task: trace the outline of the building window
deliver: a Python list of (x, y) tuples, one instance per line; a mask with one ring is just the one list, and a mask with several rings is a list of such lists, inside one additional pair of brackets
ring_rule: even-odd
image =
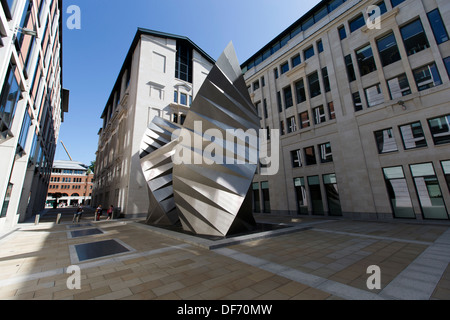
[(368, 74), (376, 70), (377, 70), (372, 50), (370, 45), (368, 45), (356, 51), (357, 61), (358, 59), (358, 64), (361, 76), (367, 75)]
[(329, 92), (331, 90), (330, 85), (329, 78), (328, 74), (327, 67), (323, 67), (325, 68), (322, 68), (322, 75), (324, 84), (324, 88), (325, 92)]
[(435, 37), (437, 44), (440, 44), (449, 40), (449, 37), (438, 8), (434, 10), (430, 11), (427, 15)]
[(265, 87), (265, 77), (263, 77), (265, 76), (261, 77), (261, 83), (262, 87)]
[(349, 21), (350, 32), (353, 32), (357, 30), (363, 26), (364, 26), (366, 22), (364, 17), (362, 13), (355, 18)]
[(253, 211), (256, 213), (260, 213), (261, 211), (260, 195), (259, 190), (259, 183), (255, 182), (257, 183), (253, 183), (252, 190), (253, 188)]
[(293, 106), (293, 98), (292, 93), (291, 86), (288, 86), (283, 89), (284, 100), (285, 104), (285, 108), (287, 109)]
[(395, 218), (415, 218), (415, 215), (406, 180), (404, 176), (403, 168), (401, 166), (397, 167), (383, 168), (384, 177), (387, 189), (390, 202)]
[(277, 95), (277, 99), (278, 111), (281, 112), (283, 111), (282, 107), (282, 103), (281, 94), (278, 90)]
[(31, 126), (31, 114), (30, 107), (28, 106), (25, 112), (24, 118), (18, 141), (18, 146), (23, 150), (21, 151), (25, 150), (28, 133)]
[(333, 102), (329, 102), (328, 104), (328, 108), (329, 118), (331, 120), (336, 119), (335, 111), (334, 107), (334, 103)]
[(321, 92), (318, 74), (319, 73), (315, 72), (314, 73), (308, 76), (308, 80), (310, 93), (310, 97), (313, 98), (321, 94)]
[(312, 210), (313, 215), (324, 215), (324, 210), (321, 191), (320, 184), (319, 176), (310, 176), (312, 177), (308, 177), (308, 183), (311, 201)]
[(417, 87), (419, 91), (425, 90), (442, 84), (442, 82), (437, 68), (434, 62), (432, 64), (413, 70), (413, 72)]
[(446, 57), (448, 58), (444, 58), (443, 60), (446, 67), (447, 72), (450, 78), (450, 57)]
[(349, 81), (350, 82), (352, 82), (356, 80), (356, 77), (352, 60), (351, 55), (347, 55), (346, 57), (345, 55), (345, 61), (347, 73)]
[(333, 162), (333, 159), (331, 145), (328, 141), (327, 143), (319, 145), (320, 157), (321, 163), (324, 163)]
[(406, 0), (391, 0), (391, 4), (393, 8), (400, 4), (404, 2)]
[(286, 62), (284, 63), (280, 66), (281, 70), (281, 74), (283, 74), (289, 71), (289, 64), (290, 63)]
[(304, 83), (303, 79), (302, 79), (295, 83), (296, 92), (297, 104), (301, 103), (305, 101), (306, 101), (306, 95), (305, 90)]
[(178, 91), (175, 90), (174, 93), (174, 103), (177, 103), (178, 105)]
[(287, 119), (287, 126), (288, 124), (287, 132), (290, 133), (295, 132), (297, 129), (295, 117), (291, 117)]
[(263, 212), (266, 213), (270, 213), (271, 211), (270, 198), (269, 187), (269, 183), (267, 182), (261, 182), (261, 187), (263, 202)]
[(280, 135), (284, 135), (285, 133), (284, 125), (284, 121), (280, 121)]
[(190, 47), (186, 46), (179, 42), (177, 42), (177, 46), (175, 72), (175, 77), (182, 80), (192, 83), (192, 50)]
[(428, 120), (429, 125), (431, 133), (433, 137), (433, 140), (435, 145), (439, 145), (443, 144), (450, 143), (450, 115), (446, 115), (446, 116), (436, 118)]
[(258, 90), (260, 87), (259, 79), (257, 82), (256, 80), (253, 84), (253, 91)]
[[(384, 1), (382, 1), (376, 4), (376, 6), (378, 6), (380, 11), (380, 15), (381, 15), (387, 12), (387, 10), (386, 5)], [(370, 17), (376, 12), (374, 11), (370, 12), (368, 12), (368, 16)]]
[(181, 93), (180, 94), (180, 104), (183, 105), (187, 105), (187, 94)]
[(293, 168), (297, 168), (302, 167), (302, 161), (301, 154), (301, 150), (293, 150), (295, 151), (291, 151), (291, 155), (292, 163)]
[(324, 108), (323, 106), (320, 106), (313, 109), (314, 119), (314, 124), (317, 124), (315, 125), (322, 123), (326, 121), (326, 118)]
[(255, 108), (257, 112), (258, 118), (260, 118), (260, 108), (261, 102), (256, 102), (255, 104)]
[(401, 59), (396, 40), (394, 35), (391, 31), (391, 33), (377, 40), (378, 52), (379, 50), (380, 57), (383, 67), (400, 60)]
[(397, 76), (397, 77), (387, 81), (388, 86), (391, 99), (392, 100), (403, 97), (403, 96), (411, 94), (411, 90), (409, 84), (406, 74), (404, 74)]
[(418, 195), (424, 218), (429, 219), (448, 219), (448, 216), (440, 187), (432, 163), (422, 163), (424, 164), (410, 165), (411, 172), (415, 183), (416, 189)]
[(442, 161), (441, 163), (445, 177), (445, 178), (449, 192), (450, 190), (450, 161)]
[(6, 217), (6, 216), (11, 198), (12, 191), (13, 187), (13, 185), (10, 181), (7, 187), (6, 192), (1, 210), (0, 217), (1, 218)]
[(344, 40), (347, 36), (346, 33), (345, 28), (346, 27), (342, 26), (338, 28), (338, 32), (339, 34), (340, 40)]
[(315, 150), (314, 146), (312, 146), (304, 149), (305, 161), (305, 163), (307, 166), (312, 165), (316, 165), (317, 163), (315, 154)]
[(330, 216), (342, 216), (342, 210), (340, 202), (339, 191), (337, 183), (336, 175), (334, 174), (328, 174), (323, 176), (323, 179), (328, 206)]
[(293, 68), (300, 64), (301, 64), (301, 59), (300, 54), (298, 54), (291, 59), (292, 63), (292, 66)]
[(267, 118), (268, 118), (268, 110), (267, 101), (265, 98), (263, 101), (264, 117)]
[(275, 68), (274, 71), (274, 76), (276, 80), (277, 78), (278, 80), (279, 76), (278, 68)]
[(314, 54), (314, 47), (312, 46), (304, 50), (304, 57), (305, 61), (314, 56), (315, 52)]
[(305, 128), (310, 127), (310, 123), (308, 110), (299, 114), (300, 122), (300, 127), (301, 129)]
[(381, 130), (375, 132), (376, 144), (377, 142), (378, 153), (381, 154), (398, 151), (397, 145), (395, 139), (392, 128)]
[(377, 84), (373, 86), (365, 89), (365, 91), (368, 107), (372, 107), (383, 103), (384, 101), (384, 96), (382, 93), (380, 84)]
[(420, 18), (404, 26), (400, 29), (404, 43), (406, 51), (408, 56), (414, 54), (423, 50), (430, 47), (422, 25)]
[(404, 147), (406, 150), (415, 148), (426, 147), (427, 143), (425, 137), (420, 121), (408, 125), (400, 126), (400, 130), (402, 137)]
[(322, 40), (321, 40), (317, 41), (318, 54), (319, 53), (320, 53), (324, 51), (323, 47), (323, 43)]
[(10, 129), (15, 113), (18, 102), (20, 98), (20, 90), (18, 82), (15, 76), (16, 67), (10, 63), (3, 86), (0, 98), (0, 132), (2, 132)]
[(294, 186), (296, 191), (297, 205), (297, 213), (300, 214), (308, 214), (308, 200), (306, 191), (306, 187), (305, 183), (304, 178), (295, 178), (294, 181)]

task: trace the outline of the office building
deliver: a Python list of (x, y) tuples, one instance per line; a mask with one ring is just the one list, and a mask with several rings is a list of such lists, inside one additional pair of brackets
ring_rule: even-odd
[(62, 25), (61, 0), (2, 0), (0, 14), (0, 83), (1, 87), (0, 100), (0, 221), (0, 231), (6, 231), (44, 209), (47, 192), (60, 125), (64, 118), (64, 112), (68, 112), (68, 91), (62, 89)]
[(92, 204), (96, 206), (100, 204), (104, 206), (114, 205), (125, 217), (146, 216), (149, 209), (149, 188), (142, 172), (140, 161), (141, 142), (148, 126), (156, 115), (157, 116), (182, 125), (192, 102), (215, 61), (187, 37), (139, 28), (134, 39), (102, 114), (103, 125), (99, 132), (99, 142), (96, 157), (95, 178)]
[(283, 215), (342, 216), (346, 218), (384, 220), (401, 219), (443, 221), (449, 220), (450, 198), (450, 40), (450, 1), (444, 0), (323, 0), (241, 65), (254, 103), (260, 114), (262, 128), (280, 130), (280, 169), (276, 175), (266, 176), (260, 174), (253, 180), (254, 211)]
[(88, 168), (88, 166), (82, 163), (74, 161), (63, 161), (59, 160), (54, 162), (48, 190), (46, 205), (47, 208), (59, 207), (76, 206), (80, 204), (90, 206), (91, 202), (94, 175)]

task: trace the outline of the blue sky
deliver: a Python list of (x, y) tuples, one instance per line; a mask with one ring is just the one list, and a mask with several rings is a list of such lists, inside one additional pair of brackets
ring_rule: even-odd
[[(70, 91), (69, 113), (65, 114), (65, 120), (61, 127), (59, 139), (64, 142), (73, 160), (89, 164), (94, 161), (98, 143), (98, 132), (102, 124), (100, 117), (138, 27), (187, 36), (213, 58), (217, 59), (228, 43), (232, 40), (241, 64), (320, 1), (318, 0), (226, 0), (158, 0), (63, 0), (63, 86)], [(72, 5), (77, 5), (81, 11), (81, 30), (71, 30), (66, 27), (66, 21), (71, 15), (67, 13), (67, 8)], [(59, 140), (55, 160), (69, 160)]]

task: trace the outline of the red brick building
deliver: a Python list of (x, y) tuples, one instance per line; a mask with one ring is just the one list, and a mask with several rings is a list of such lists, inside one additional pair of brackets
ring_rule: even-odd
[(55, 161), (53, 166), (47, 197), (47, 207), (52, 207), (56, 203), (58, 207), (71, 206), (75, 206), (79, 204), (90, 205), (91, 201), (91, 196), (93, 185), (94, 173), (88, 173), (88, 166), (79, 162), (71, 161)]

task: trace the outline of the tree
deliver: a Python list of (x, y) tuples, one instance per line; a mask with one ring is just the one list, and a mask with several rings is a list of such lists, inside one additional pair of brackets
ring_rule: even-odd
[(88, 174), (96, 172), (95, 171), (95, 169), (96, 161), (91, 161), (91, 163), (88, 168)]

